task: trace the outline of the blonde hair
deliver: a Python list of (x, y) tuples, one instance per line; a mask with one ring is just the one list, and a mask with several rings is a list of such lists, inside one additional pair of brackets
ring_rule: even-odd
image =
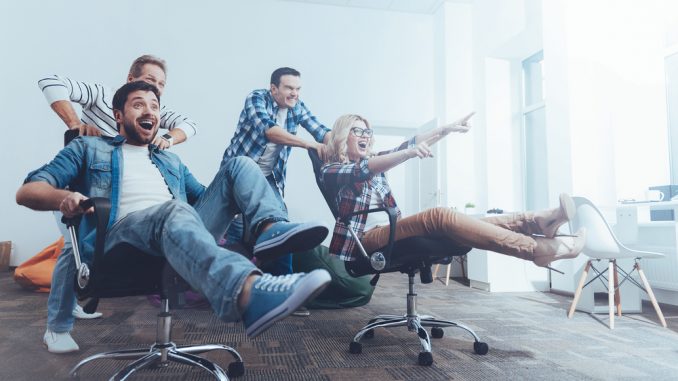
[(137, 78), (142, 75), (142, 70), (144, 65), (148, 64), (152, 64), (157, 66), (167, 75), (166, 64), (164, 60), (152, 55), (143, 55), (135, 59), (130, 68), (129, 73), (132, 77)]
[[(340, 163), (345, 164), (350, 162), (347, 153), (347, 139), (354, 122), (359, 121), (364, 122), (367, 128), (371, 129), (370, 124), (364, 117), (354, 114), (346, 114), (341, 116), (336, 120), (332, 129), (329, 134), (329, 138), (327, 144), (329, 154), (328, 155), (328, 163)], [(374, 142), (374, 136), (369, 140), (368, 154), (371, 154), (371, 149)]]

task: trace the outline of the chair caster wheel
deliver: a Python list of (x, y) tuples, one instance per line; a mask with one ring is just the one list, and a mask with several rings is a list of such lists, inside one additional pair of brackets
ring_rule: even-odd
[(228, 377), (237, 377), (241, 376), (245, 373), (245, 369), (244, 364), (242, 361), (236, 361), (229, 364), (227, 372)]
[(374, 330), (372, 329), (369, 330), (364, 333), (363, 338), (368, 339), (372, 339), (374, 336)]
[(418, 364), (424, 366), (428, 366), (432, 365), (433, 361), (432, 355), (431, 352), (420, 352), (418, 358)]
[(484, 355), (488, 353), (489, 349), (489, 347), (487, 343), (481, 342), (474, 342), (474, 352), (479, 355)]
[(433, 327), (431, 330), (431, 334), (432, 338), (440, 339), (441, 338), (444, 336), (444, 332), (442, 328), (438, 327)]
[(362, 344), (358, 342), (351, 342), (349, 348), (349, 352), (353, 354), (358, 354), (362, 353)]

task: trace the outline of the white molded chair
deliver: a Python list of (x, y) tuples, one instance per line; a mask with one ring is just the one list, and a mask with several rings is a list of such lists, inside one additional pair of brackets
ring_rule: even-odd
[[(601, 278), (601, 282), (607, 279), (607, 284), (609, 309), (610, 329), (614, 329), (614, 311), (616, 305), (618, 317), (622, 315), (619, 291), (619, 286), (627, 280), (647, 293), (663, 327), (667, 326), (663, 315), (648, 281), (638, 261), (643, 258), (661, 258), (665, 256), (660, 253), (641, 251), (630, 249), (623, 245), (614, 234), (601, 213), (591, 201), (583, 197), (573, 197), (576, 208), (575, 216), (570, 222), (570, 231), (575, 231), (584, 226), (587, 230), (587, 238), (583, 253), (589, 257), (580, 279), (568, 314), (568, 318), (572, 317), (584, 287)], [(617, 259), (625, 258), (634, 258), (634, 264), (632, 270), (628, 272), (624, 271), (617, 263)], [(601, 272), (593, 265), (593, 261), (598, 261), (607, 260), (609, 265)], [(585, 284), (590, 269), (595, 272), (596, 276)], [(631, 276), (637, 269), (642, 285)], [(623, 273), (623, 279), (619, 282), (619, 273)], [(604, 276), (607, 271), (608, 277)]]

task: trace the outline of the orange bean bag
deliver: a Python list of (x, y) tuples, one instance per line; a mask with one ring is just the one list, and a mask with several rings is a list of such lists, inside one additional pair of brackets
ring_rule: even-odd
[(25, 289), (38, 292), (49, 292), (51, 286), (52, 274), (58, 257), (64, 245), (64, 238), (62, 237), (55, 242), (45, 248), (37, 254), (17, 267), (14, 273), (14, 280)]

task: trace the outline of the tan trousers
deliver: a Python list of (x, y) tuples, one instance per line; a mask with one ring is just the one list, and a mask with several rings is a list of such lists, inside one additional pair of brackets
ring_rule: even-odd
[[(396, 226), (395, 241), (415, 236), (445, 237), (465, 246), (492, 251), (532, 261), (534, 250), (538, 244), (530, 234), (541, 234), (541, 230), (534, 220), (534, 213), (529, 212), (510, 214), (481, 218), (474, 218), (446, 207), (437, 207), (400, 219)], [(361, 241), (366, 250), (370, 252), (388, 244), (389, 226), (380, 226), (366, 232)]]

